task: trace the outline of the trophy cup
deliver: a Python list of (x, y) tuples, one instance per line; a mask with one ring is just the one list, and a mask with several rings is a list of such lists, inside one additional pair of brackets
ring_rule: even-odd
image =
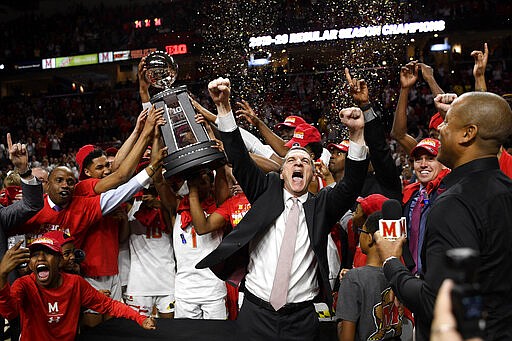
[(211, 141), (204, 126), (195, 122), (194, 116), (196, 114), (188, 95), (186, 86), (170, 87), (176, 79), (178, 67), (173, 58), (164, 51), (156, 51), (149, 54), (145, 60), (146, 71), (145, 76), (148, 82), (153, 86), (164, 90), (151, 97), (150, 101), (157, 108), (164, 108), (165, 125), (160, 127), (164, 143), (168, 148), (168, 155), (163, 161), (163, 165), (166, 171), (164, 175), (167, 179), (175, 174), (186, 177), (206, 168), (215, 169), (225, 163), (225, 155), (215, 147), (215, 141)]

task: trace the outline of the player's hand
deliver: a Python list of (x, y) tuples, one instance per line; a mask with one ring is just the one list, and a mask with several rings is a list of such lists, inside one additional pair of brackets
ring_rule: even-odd
[(154, 318), (152, 317), (147, 317), (143, 322), (142, 327), (146, 330), (155, 330), (156, 328), (156, 322)]

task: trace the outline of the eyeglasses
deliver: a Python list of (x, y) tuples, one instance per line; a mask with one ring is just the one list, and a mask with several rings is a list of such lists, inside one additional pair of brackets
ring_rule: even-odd
[(357, 229), (359, 233), (363, 233), (371, 235), (371, 233), (367, 231), (360, 228)]

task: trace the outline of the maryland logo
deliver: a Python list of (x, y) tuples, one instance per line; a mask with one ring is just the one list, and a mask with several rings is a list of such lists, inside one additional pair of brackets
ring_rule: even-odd
[(373, 314), (376, 330), (368, 339), (372, 341), (382, 340), (386, 334), (390, 333), (394, 336), (400, 336), (402, 331), (402, 322), (403, 312), (400, 312), (398, 308), (394, 303), (394, 295), (390, 287), (381, 292), (381, 302), (375, 305), (373, 309)]

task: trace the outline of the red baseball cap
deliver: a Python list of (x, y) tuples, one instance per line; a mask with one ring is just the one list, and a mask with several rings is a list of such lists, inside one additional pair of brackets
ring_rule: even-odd
[(381, 194), (372, 194), (365, 197), (359, 197), (355, 200), (361, 205), (364, 215), (368, 216), (373, 213), (381, 210), (382, 208), (383, 203), (388, 200), (388, 198)]
[(444, 121), (439, 112), (438, 112), (432, 116), (429, 123), (429, 129), (436, 129), (437, 131), (438, 126)]
[(276, 124), (275, 128), (278, 129), (280, 129), (284, 127), (285, 126), (291, 128), (296, 128), (298, 125), (307, 123), (303, 118), (299, 116), (292, 115), (285, 118), (284, 122)]
[(58, 230), (53, 230), (44, 234), (43, 237), (47, 237), (57, 241), (61, 247), (67, 243), (74, 242), (74, 238), (70, 236), (62, 231)]
[(298, 125), (295, 129), (294, 134), (292, 139), (285, 144), (286, 147), (291, 148), (294, 144), (298, 143), (301, 147), (305, 147), (308, 144), (314, 142), (321, 142), (321, 136), (319, 132), (316, 128), (309, 124), (305, 123)]
[(95, 150), (95, 146), (90, 144), (84, 146), (79, 149), (75, 156), (75, 159), (79, 167), (80, 172), (79, 176), (79, 180), (84, 180), (86, 177), (84, 171), (83, 163), (85, 158), (92, 152)]
[(115, 157), (118, 151), (118, 149), (114, 147), (110, 147), (106, 149), (105, 148), (105, 152), (106, 156), (113, 156)]
[(59, 241), (51, 237), (48, 237), (44, 235), (43, 236), (34, 240), (28, 247), (30, 251), (34, 251), (37, 247), (45, 247), (53, 251), (58, 253), (62, 253), (62, 249), (60, 244)]
[(437, 156), (438, 154), (439, 148), (441, 144), (439, 140), (431, 138), (426, 138), (422, 140), (412, 149), (410, 156), (411, 155), (412, 156), (420, 149), (424, 150), (429, 154), (433, 156)]
[(349, 149), (349, 140), (343, 140), (340, 144), (330, 143), (327, 147), (328, 150), (335, 149), (337, 149), (343, 152), (347, 153)]

